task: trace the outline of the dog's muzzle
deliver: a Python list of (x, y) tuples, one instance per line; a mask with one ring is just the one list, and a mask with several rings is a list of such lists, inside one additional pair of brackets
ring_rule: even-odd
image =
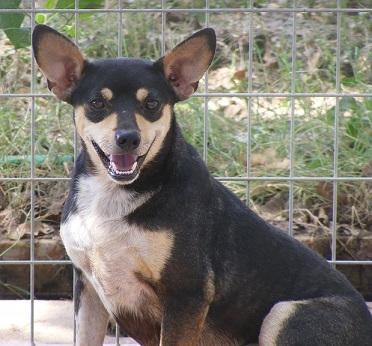
[(115, 180), (121, 182), (130, 182), (134, 180), (138, 175), (141, 167), (154, 141), (152, 142), (147, 151), (144, 155), (139, 156), (135, 154), (131, 153), (115, 154), (106, 154), (93, 139), (92, 144), (97, 153), (106, 169), (110, 177)]

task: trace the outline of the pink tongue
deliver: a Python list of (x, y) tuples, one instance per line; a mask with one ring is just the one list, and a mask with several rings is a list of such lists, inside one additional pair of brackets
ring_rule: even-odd
[(110, 156), (110, 160), (118, 170), (125, 171), (131, 170), (131, 169), (133, 165), (136, 161), (138, 156), (134, 155), (126, 154), (113, 154)]

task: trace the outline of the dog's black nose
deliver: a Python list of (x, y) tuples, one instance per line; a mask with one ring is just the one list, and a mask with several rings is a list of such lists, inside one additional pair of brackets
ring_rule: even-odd
[(115, 136), (116, 144), (121, 148), (129, 151), (135, 149), (139, 146), (140, 142), (140, 135), (138, 131), (136, 130), (117, 130), (115, 134)]

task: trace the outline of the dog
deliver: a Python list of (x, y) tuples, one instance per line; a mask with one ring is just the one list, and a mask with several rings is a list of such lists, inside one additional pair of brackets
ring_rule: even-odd
[(219, 345), (223, 346), (257, 344), (264, 346), (372, 346), (372, 318), (362, 297), (341, 274), (330, 266), (327, 261), (280, 230), (267, 223), (241, 202), (233, 193), (212, 177), (196, 151), (183, 137), (174, 113), (174, 104), (190, 97), (198, 87), (198, 82), (207, 70), (215, 54), (216, 38), (213, 28), (205, 28), (193, 34), (157, 61), (123, 58), (87, 61), (73, 42), (48, 26), (38, 24), (33, 31), (33, 48), (36, 61), (47, 80), (48, 87), (56, 97), (74, 106), (74, 121), (82, 146), (74, 168), (68, 197), (64, 207), (61, 225), (62, 240), (77, 272), (76, 296), (77, 344), (91, 346), (103, 344), (109, 316), (113, 317), (125, 332), (142, 345)]

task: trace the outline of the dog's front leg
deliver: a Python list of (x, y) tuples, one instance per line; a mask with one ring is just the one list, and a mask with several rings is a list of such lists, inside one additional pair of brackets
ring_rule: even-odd
[(191, 297), (177, 297), (168, 298), (165, 304), (161, 329), (161, 337), (160, 346), (194, 346), (198, 344), (208, 310), (209, 306), (208, 302), (201, 298)]
[(85, 278), (84, 274), (77, 270), (77, 279), (75, 287), (75, 316), (77, 324), (77, 333), (76, 337), (77, 342), (76, 345), (81, 346), (102, 346), (106, 332), (109, 317), (108, 313), (90, 282)]

